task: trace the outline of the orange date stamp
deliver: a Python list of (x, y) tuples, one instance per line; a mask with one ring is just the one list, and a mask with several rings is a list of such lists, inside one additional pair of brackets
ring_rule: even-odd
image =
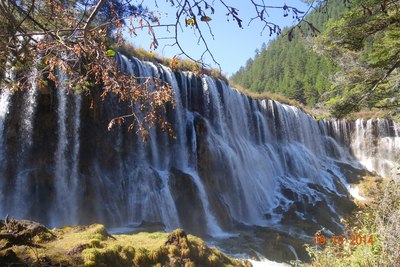
[(372, 245), (374, 242), (374, 236), (372, 235), (351, 235), (347, 236), (339, 235), (333, 235), (329, 237), (326, 236), (322, 234), (317, 234), (315, 235), (314, 236), (313, 241), (315, 245), (325, 245), (329, 240), (332, 244), (337, 245), (343, 245), (349, 243), (347, 244), (354, 245)]

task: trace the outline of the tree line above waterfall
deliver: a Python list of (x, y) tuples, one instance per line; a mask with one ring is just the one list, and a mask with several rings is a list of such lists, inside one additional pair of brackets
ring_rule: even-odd
[(364, 109), (372, 110), (376, 109), (385, 110), (391, 115), (397, 115), (399, 106), (399, 55), (400, 15), (398, 9), (400, 5), (400, 1), (375, 0), (365, 1), (352, 1), (345, 4), (338, 0), (330, 3), (326, 10), (316, 10), (307, 17), (321, 32), (316, 34), (312, 29), (295, 28), (285, 29), (283, 35), (272, 41), (267, 45), (263, 44), (260, 50), (256, 50), (255, 56), (247, 61), (247, 64), (231, 77), (232, 81), (254, 92), (269, 92), (278, 93), (312, 107), (321, 106), (329, 108), (333, 115), (337, 117), (342, 117), (352, 112)]

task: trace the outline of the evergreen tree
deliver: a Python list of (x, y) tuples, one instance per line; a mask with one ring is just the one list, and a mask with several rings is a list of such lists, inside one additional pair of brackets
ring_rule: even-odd
[(327, 96), (329, 106), (333, 114), (340, 117), (363, 108), (377, 108), (387, 110), (389, 114), (398, 114), (400, 110), (400, 77), (399, 73), (400, 63), (400, 1), (372, 0), (366, 1), (356, 0), (354, 4), (354, 8), (344, 17), (340, 20), (330, 22), (326, 32), (318, 38), (318, 48), (325, 55), (333, 59), (341, 68), (340, 72), (336, 73), (332, 89)]
[[(315, 105), (320, 99), (321, 94), (329, 89), (331, 85), (330, 81), (330, 77), (338, 68), (327, 58), (318, 56), (312, 49), (313, 37), (315, 34), (315, 28), (322, 30), (324, 29), (324, 23), (330, 18), (336, 19), (342, 15), (347, 10), (342, 1), (338, 0), (329, 1), (329, 5), (323, 11), (315, 11), (309, 14), (306, 19), (311, 24), (305, 23), (293, 29), (285, 28), (280, 37), (269, 42), (268, 46), (264, 43), (261, 47), (261, 52), (252, 59), (249, 59), (244, 68), (242, 68), (231, 77), (232, 81), (254, 92), (262, 92), (266, 91), (275, 93), (279, 93), (289, 98), (295, 99), (300, 102), (311, 106)], [(292, 37), (289, 41), (288, 35)]]

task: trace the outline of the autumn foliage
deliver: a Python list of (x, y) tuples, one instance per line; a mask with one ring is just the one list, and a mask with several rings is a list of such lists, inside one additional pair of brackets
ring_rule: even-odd
[[(131, 107), (130, 112), (113, 119), (109, 125), (109, 129), (115, 124), (126, 124), (129, 130), (139, 132), (145, 141), (148, 137), (148, 130), (156, 124), (160, 124), (162, 129), (173, 135), (172, 126), (165, 120), (166, 104), (170, 103), (174, 107), (174, 92), (168, 83), (153, 77), (147, 78), (143, 81), (143, 77), (137, 77), (123, 73), (113, 58), (116, 53), (114, 49), (122, 44), (122, 30), (125, 23), (117, 6), (120, 1), (96, 1), (82, 9), (80, 1), (46, 0), (29, 3), (22, 0), (22, 5), (14, 1), (2, 2), (0, 7), (1, 21), (8, 21), (3, 30), (11, 40), (10, 44), (0, 43), (7, 52), (1, 54), (7, 64), (2, 67), (6, 70), (11, 68), (14, 72), (12, 76), (4, 74), (1, 84), (3, 88), (16, 89), (29, 86), (26, 70), (30, 68), (33, 58), (37, 58), (35, 67), (40, 71), (42, 81), (52, 81), (58, 89), (65, 89), (69, 92), (83, 93), (90, 96), (101, 87), (103, 100), (109, 94), (116, 95), (121, 103), (125, 103)], [(135, 8), (129, 13), (132, 27), (135, 20), (139, 25), (146, 23), (151, 34), (151, 24), (159, 24), (158, 19), (144, 8)], [(96, 12), (102, 12), (102, 3), (107, 6), (107, 14), (100, 13), (94, 18)], [(48, 82), (38, 82), (43, 86)], [(65, 75), (68, 79), (59, 79)]]

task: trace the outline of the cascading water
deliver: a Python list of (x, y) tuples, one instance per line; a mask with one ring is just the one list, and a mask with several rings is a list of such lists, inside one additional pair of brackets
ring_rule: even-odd
[[(200, 177), (199, 177), (197, 172), (192, 168), (196, 164), (189, 161), (190, 158), (187, 143), (188, 145), (188, 141), (185, 132), (186, 121), (187, 121), (184, 107), (182, 105), (181, 101), (179, 101), (176, 106), (175, 111), (176, 112), (177, 138), (176, 148), (174, 149), (175, 163), (178, 167), (193, 178), (193, 181), (196, 186), (199, 193), (200, 200), (202, 204), (203, 209), (208, 233), (213, 236), (217, 236), (222, 234), (223, 232), (219, 226), (217, 221), (211, 209), (206, 191)], [(179, 87), (175, 77), (171, 71), (165, 67), (162, 68), (167, 77), (167, 81), (176, 92), (176, 99), (181, 100)]]
[(356, 158), (370, 171), (375, 171), (384, 177), (394, 176), (400, 164), (395, 163), (400, 157), (400, 141), (398, 124), (391, 124), (388, 120), (378, 119), (377, 121), (360, 119), (355, 122), (355, 130), (353, 140), (351, 144), (351, 148)]
[(79, 161), (80, 139), (80, 119), (82, 96), (78, 95), (68, 94), (65, 85), (67, 77), (60, 73), (59, 84), (57, 91), (57, 98), (58, 104), (57, 113), (58, 117), (57, 126), (57, 147), (54, 159), (54, 188), (56, 197), (53, 204), (53, 213), (58, 215), (52, 218), (50, 225), (70, 224), (74, 224), (78, 223), (78, 214), (80, 196), (79, 187)]
[[(206, 76), (198, 77), (188, 72), (173, 73), (169, 68), (152, 63), (141, 62), (118, 54), (116, 60), (125, 72), (139, 77), (156, 76), (169, 82), (175, 91), (176, 109), (168, 108), (167, 116), (172, 123), (177, 136), (176, 140), (154, 128), (147, 143), (143, 143), (139, 137), (120, 127), (107, 131), (108, 122), (128, 108), (118, 105), (112, 96), (103, 102), (98, 101), (101, 89), (90, 96), (67, 94), (61, 80), (57, 89), (38, 93), (35, 104), (28, 108), (31, 117), (24, 127), (31, 129), (28, 137), (14, 134), (19, 128), (17, 119), (8, 116), (10, 93), (3, 90), (0, 96), (0, 160), (2, 164), (0, 183), (0, 208), (0, 217), (8, 213), (33, 219), (55, 226), (67, 224), (101, 222), (109, 226), (142, 225), (149, 223), (162, 223), (166, 230), (182, 227), (194, 233), (216, 236), (254, 225), (292, 231), (297, 222), (311, 226), (297, 231), (305, 235), (322, 226), (335, 231), (341, 230), (338, 221), (347, 212), (338, 201), (351, 202), (346, 186), (353, 180), (348, 177), (349, 169), (354, 173), (361, 170), (363, 164), (370, 170), (387, 176), (394, 165), (400, 147), (398, 125), (386, 120), (356, 122), (325, 120), (318, 121), (297, 108), (269, 100), (254, 100), (229, 87), (226, 83)], [(19, 155), (12, 143), (32, 144), (15, 168), (13, 161)], [(30, 205), (24, 205), (26, 199), (31, 201)], [(17, 108), (23, 102), (12, 104)], [(16, 97), (12, 101), (23, 101)]]
[[(2, 174), (4, 170), (3, 166), (5, 159), (5, 141), (4, 134), (6, 119), (9, 110), (10, 98), (11, 94), (9, 90), (4, 88), (3, 88), (0, 93), (0, 167), (0, 171)], [(5, 180), (3, 176), (1, 180), (0, 178), (0, 203), (5, 203), (4, 189), (5, 185)], [(0, 213), (4, 214), (4, 209), (5, 209), (4, 205), (0, 205)]]
[(71, 212), (69, 216), (73, 224), (78, 224), (77, 218), (77, 214), (79, 199), (81, 195), (78, 190), (79, 184), (79, 161), (80, 139), (80, 127), (81, 107), (82, 97), (79, 93), (73, 97), (74, 103), (73, 108), (74, 106), (74, 112), (72, 134), (73, 145), (71, 155), (72, 153), (72, 160), (70, 178), (70, 191), (74, 197), (71, 200)]
[(59, 74), (59, 85), (57, 89), (57, 93), (58, 107), (57, 111), (58, 117), (58, 129), (57, 133), (58, 137), (57, 144), (57, 149), (55, 153), (54, 164), (55, 164), (54, 177), (54, 187), (56, 197), (53, 204), (53, 213), (58, 214), (58, 216), (54, 217), (50, 225), (58, 225), (66, 221), (69, 222), (68, 210), (69, 204), (65, 202), (70, 196), (67, 173), (68, 169), (67, 162), (67, 154), (66, 156), (69, 140), (67, 134), (67, 94), (65, 86), (66, 78), (64, 74)]
[(37, 102), (37, 97), (38, 91), (37, 87), (38, 77), (38, 72), (37, 68), (33, 68), (29, 80), (30, 88), (24, 92), (21, 123), (21, 128), (19, 136), (20, 144), (19, 153), (17, 157), (17, 167), (15, 185), (14, 184), (15, 191), (12, 204), (13, 206), (14, 215), (20, 217), (26, 217), (28, 208), (30, 202), (29, 197), (29, 188), (28, 186), (30, 183), (28, 178), (30, 170), (24, 166), (28, 156), (30, 155), (33, 144), (33, 123)]

